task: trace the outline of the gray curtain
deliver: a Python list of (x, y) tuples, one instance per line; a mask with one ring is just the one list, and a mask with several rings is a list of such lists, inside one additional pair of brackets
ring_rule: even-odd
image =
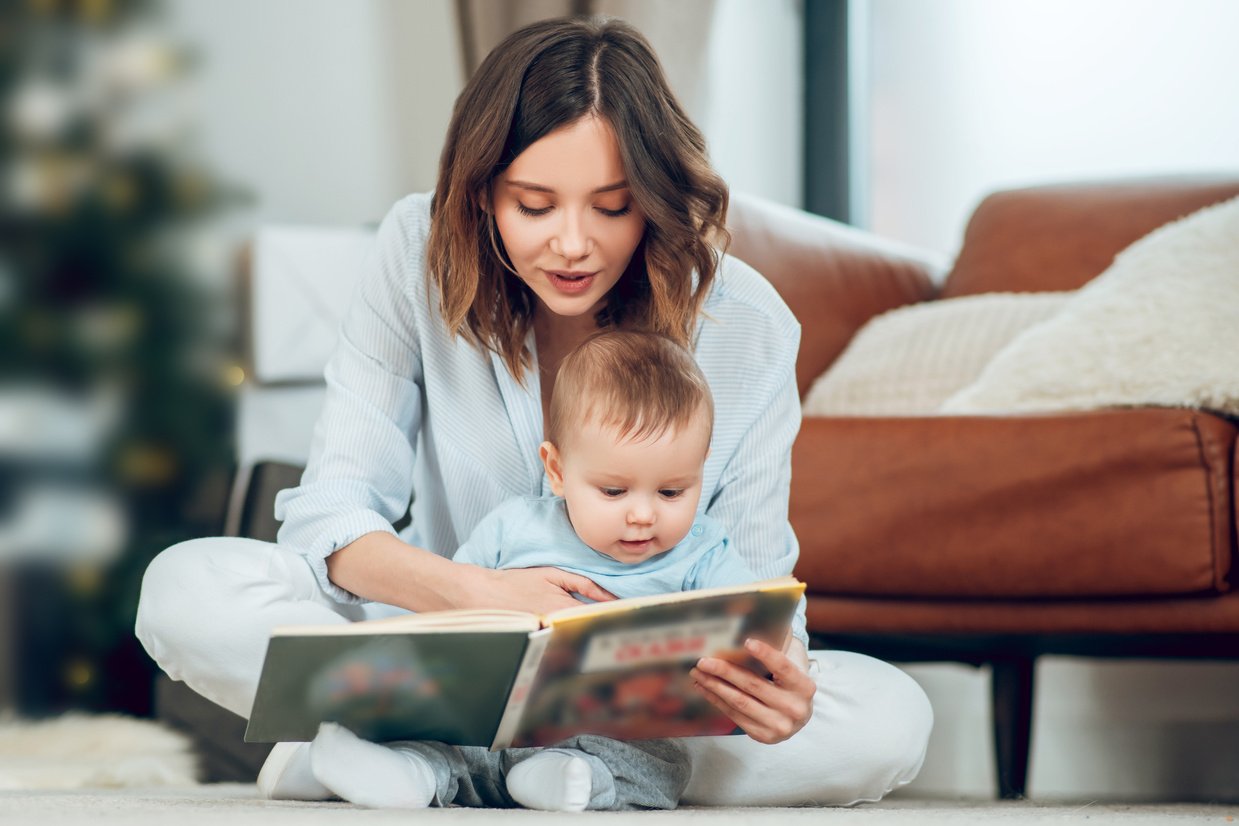
[(460, 36), (465, 79), (469, 78), (487, 53), (506, 36), (520, 27), (541, 19), (571, 15), (600, 14), (622, 18), (632, 24), (646, 36), (657, 53), (674, 92), (691, 117), (700, 123), (706, 106), (705, 73), (707, 48), (717, 0), (522, 0), (456, 0), (456, 13)]

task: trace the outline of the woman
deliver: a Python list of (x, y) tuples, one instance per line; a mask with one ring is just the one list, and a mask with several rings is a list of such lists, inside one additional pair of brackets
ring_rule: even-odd
[[(488, 510), (514, 495), (548, 493), (537, 451), (557, 366), (574, 346), (600, 327), (643, 327), (667, 334), (692, 348), (717, 400), (715, 429), (704, 477), (702, 503), (728, 530), (737, 551), (761, 577), (790, 573), (799, 549), (786, 517), (792, 443), (800, 425), (794, 371), (800, 327), (767, 283), (741, 262), (719, 254), (713, 244), (725, 240), (726, 187), (708, 165), (703, 138), (677, 104), (647, 43), (634, 29), (617, 21), (573, 19), (538, 22), (511, 35), (491, 53), (456, 101), (434, 196), (409, 196), (388, 214), (326, 370), (327, 395), (302, 483), (277, 497), (278, 545), (223, 537), (182, 543), (162, 553), (146, 572), (137, 629), (149, 653), (169, 675), (240, 715), (249, 712), (269, 631), (276, 625), (358, 620), (405, 610), (486, 607), (546, 611), (609, 595), (589, 580), (550, 568), (496, 571), (452, 562), (450, 556)], [(761, 649), (773, 681), (712, 657), (698, 663), (700, 690), (750, 736), (688, 739), (694, 772), (684, 802), (727, 805), (841, 803), (875, 799), (916, 775), (932, 719), (924, 693), (901, 672), (875, 660), (841, 652), (818, 652), (811, 670), (801, 612), (788, 650)], [(263, 792), (280, 797), (319, 797), (303, 746), (277, 746), (264, 770)], [(392, 526), (411, 508), (411, 524), (397, 535)]]

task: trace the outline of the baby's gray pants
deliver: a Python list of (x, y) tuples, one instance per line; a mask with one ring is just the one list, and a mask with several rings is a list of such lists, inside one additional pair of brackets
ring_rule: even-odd
[[(666, 739), (625, 742), (592, 735), (582, 735), (557, 743), (554, 749), (571, 749), (582, 752), (591, 769), (591, 797), (587, 808), (593, 810), (674, 809), (689, 780), (690, 764), (686, 749), (679, 741)], [(497, 751), (476, 747), (457, 747), (435, 742), (402, 742), (387, 744), (398, 750), (408, 749), (424, 757), (433, 766), (437, 782), (435, 804), (477, 807), (514, 807), (518, 805), (507, 792), (505, 778), (511, 767), (546, 749), (536, 748), (513, 748)]]

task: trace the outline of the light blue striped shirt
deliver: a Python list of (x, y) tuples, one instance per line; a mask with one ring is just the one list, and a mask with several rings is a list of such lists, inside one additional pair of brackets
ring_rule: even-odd
[[(373, 530), (391, 532), (411, 504), (411, 522), (399, 538), (450, 558), (487, 513), (513, 496), (544, 496), (551, 493), (537, 452), (544, 435), (538, 370), (528, 371), (523, 388), (509, 373), (501, 359), (448, 334), (427, 276), (425, 252), (430, 225), (430, 194), (414, 194), (399, 201), (384, 220), (341, 327), (338, 345), (325, 370), (326, 395), (300, 486), (279, 493), (274, 516), (283, 522), (277, 542), (307, 556), (323, 588), (339, 601), (360, 601), (327, 579), (327, 556)], [(787, 520), (791, 448), (801, 421), (794, 367), (801, 332), (797, 321), (768, 282), (742, 262), (725, 255), (697, 328), (693, 350), (715, 397), (715, 426), (703, 477), (701, 508), (724, 526), (736, 551), (760, 579), (791, 574), (799, 544)], [(805, 642), (803, 600), (793, 630)]]

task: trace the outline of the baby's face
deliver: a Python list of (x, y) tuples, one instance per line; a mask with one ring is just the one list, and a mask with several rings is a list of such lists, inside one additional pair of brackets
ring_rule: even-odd
[(681, 430), (637, 441), (624, 437), (613, 426), (592, 422), (578, 427), (566, 436), (557, 457), (561, 475), (549, 472), (552, 490), (565, 499), (569, 517), (577, 534), (591, 549), (625, 563), (634, 564), (671, 549), (689, 534), (701, 495), (703, 465), (709, 448), (709, 428), (704, 416), (699, 416)]

